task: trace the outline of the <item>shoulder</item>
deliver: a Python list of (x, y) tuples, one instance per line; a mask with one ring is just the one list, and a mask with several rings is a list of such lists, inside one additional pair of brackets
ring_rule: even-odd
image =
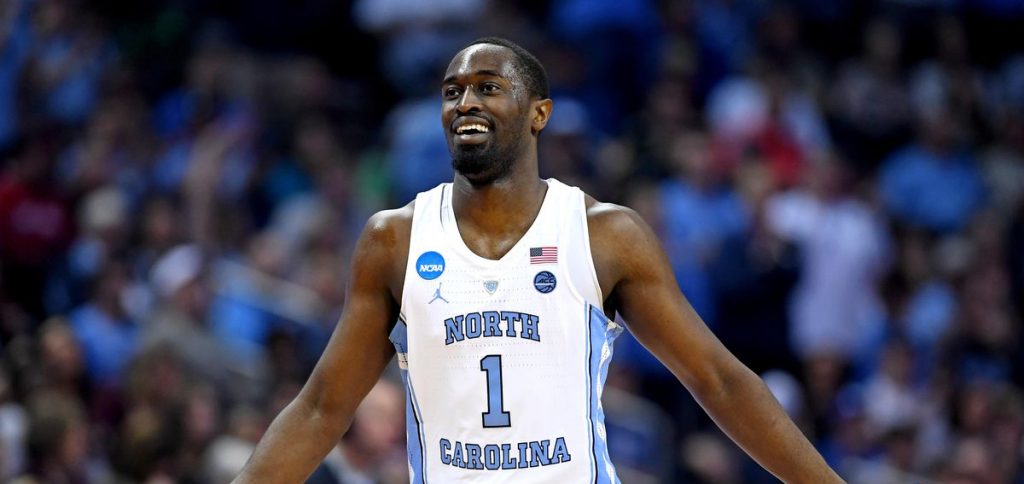
[(363, 230), (363, 237), (385, 247), (391, 247), (402, 241), (407, 241), (411, 231), (415, 202), (411, 202), (400, 208), (384, 210), (374, 213), (367, 221)]
[(611, 203), (598, 201), (587, 194), (585, 200), (587, 219), (592, 238), (606, 239), (608, 238), (615, 239), (625, 235), (642, 233), (648, 225), (636, 211), (628, 207)]
[(591, 251), (600, 286), (605, 293), (603, 297), (608, 298), (621, 281), (635, 277), (639, 269), (655, 267), (665, 264), (662, 250), (657, 237), (651, 228), (634, 209), (616, 204), (600, 202), (587, 195), (585, 200)]
[(414, 201), (403, 207), (380, 211), (374, 214), (367, 220), (353, 255), (353, 278), (371, 285), (387, 285), (396, 299), (400, 298), (400, 289), (404, 281), (405, 266), (407, 262), (414, 209)]

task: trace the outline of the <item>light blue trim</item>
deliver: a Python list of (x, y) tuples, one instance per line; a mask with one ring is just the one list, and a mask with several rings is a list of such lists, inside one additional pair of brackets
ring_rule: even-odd
[(392, 331), (389, 336), (389, 339), (395, 347), (397, 353), (406, 354), (408, 353), (408, 345), (407, 326), (404, 320), (400, 319), (394, 326)]
[[(410, 470), (410, 484), (426, 484), (427, 480), (424, 472), (426, 464), (425, 447), (425, 437), (422, 427), (422, 419), (407, 369), (402, 369), (401, 376), (407, 392), (406, 407), (407, 453)], [(407, 355), (408, 347), (407, 326), (404, 320), (400, 319), (391, 332), (389, 338), (394, 345), (398, 353), (402, 353)]]
[(614, 339), (621, 333), (622, 328), (608, 319), (600, 309), (590, 305), (588, 318), (589, 350), (589, 375), (597, 375), (596, 379), (590, 379), (590, 408), (589, 412), (593, 442), (591, 452), (595, 460), (596, 474), (595, 482), (599, 484), (620, 483), (610, 459), (607, 444), (606, 436), (602, 436), (604, 432), (604, 414), (600, 399), (607, 376), (609, 366), (611, 359)]
[(595, 429), (591, 414), (593, 406), (592, 406), (594, 387), (592, 380), (591, 350), (590, 346), (591, 342), (591, 307), (588, 303), (584, 303), (585, 339), (584, 344), (586, 349), (585, 354), (587, 359), (585, 363), (586, 373), (586, 385), (587, 391), (586, 398), (588, 403), (587, 410), (588, 446), (586, 450), (589, 459), (590, 465), (588, 466), (589, 474), (588, 482), (597, 482), (595, 477), (597, 461), (593, 451), (594, 447)]

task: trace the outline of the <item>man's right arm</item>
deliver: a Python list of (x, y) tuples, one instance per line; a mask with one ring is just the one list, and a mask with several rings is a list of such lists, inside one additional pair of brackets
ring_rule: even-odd
[(393, 323), (397, 320), (399, 308), (396, 302), (401, 296), (391, 288), (401, 288), (408, 249), (408, 234), (411, 222), (411, 206), (402, 209), (377, 213), (368, 221), (353, 253), (351, 274), (343, 313), (325, 350), (309, 379), (299, 394), (274, 420), (235, 483), (280, 482), (304, 482), (348, 428), (356, 408), (378, 379), (395, 352), (388, 338)]

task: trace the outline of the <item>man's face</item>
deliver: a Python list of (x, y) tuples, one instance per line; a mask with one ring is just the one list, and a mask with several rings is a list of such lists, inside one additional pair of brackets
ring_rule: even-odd
[(442, 87), (442, 121), (455, 170), (474, 183), (488, 183), (507, 175), (516, 159), (526, 147), (531, 128), (529, 117), (529, 96), (516, 68), (512, 51), (504, 47), (487, 44), (477, 44), (469, 47), (457, 54), (448, 67)]

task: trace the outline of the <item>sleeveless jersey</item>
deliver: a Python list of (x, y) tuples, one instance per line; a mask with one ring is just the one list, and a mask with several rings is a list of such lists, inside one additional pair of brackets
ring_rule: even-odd
[(452, 206), (452, 184), (443, 184), (417, 196), (399, 321), (391, 334), (406, 389), (408, 455), (411, 483), (491, 482), (496, 483), (619, 483), (608, 455), (601, 399), (614, 339), (622, 330), (600, 310), (602, 299), (591, 254), (583, 191), (549, 178), (547, 193), (534, 223), (508, 253), (496, 261), (473, 254), (462, 240)]

